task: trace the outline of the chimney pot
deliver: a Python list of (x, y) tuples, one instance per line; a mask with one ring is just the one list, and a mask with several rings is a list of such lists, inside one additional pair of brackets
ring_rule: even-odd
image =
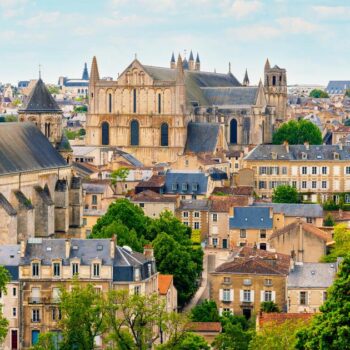
[(65, 244), (65, 256), (67, 260), (70, 256), (70, 251), (71, 243), (69, 239), (66, 239)]
[(147, 245), (145, 245), (144, 248), (144, 255), (149, 258), (153, 258), (154, 257), (154, 253), (153, 246), (149, 244)]
[(115, 256), (116, 241), (117, 242), (116, 236), (114, 233), (110, 241), (110, 256), (113, 260)]

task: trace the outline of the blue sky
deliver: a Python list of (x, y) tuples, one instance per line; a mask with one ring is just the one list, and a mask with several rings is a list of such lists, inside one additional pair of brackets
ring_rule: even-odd
[(116, 77), (134, 57), (136, 52), (141, 63), (163, 66), (168, 66), (172, 50), (177, 54), (191, 51), (199, 52), (203, 70), (223, 72), (228, 72), (228, 62), (231, 62), (233, 74), (241, 81), (247, 67), (251, 82), (256, 85), (263, 73), (264, 64), (267, 56), (271, 63), (287, 69), (288, 83), (304, 83), (325, 84), (331, 79), (350, 79), (350, 1), (323, 0), (134, 0), (0, 0), (0, 82), (14, 82), (38, 77), (38, 64), (42, 64), (42, 76), (46, 82), (57, 82), (58, 76), (81, 77), (84, 61), (90, 66), (92, 56), (96, 54), (101, 75)]

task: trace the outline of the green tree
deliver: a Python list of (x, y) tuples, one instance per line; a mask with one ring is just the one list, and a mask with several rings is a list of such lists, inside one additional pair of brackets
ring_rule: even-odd
[(62, 314), (62, 318), (59, 324), (62, 331), (62, 340), (60, 350), (69, 350), (73, 349), (80, 350), (92, 350), (96, 348), (95, 343), (95, 338), (102, 335), (106, 331), (105, 312), (105, 301), (102, 293), (97, 293), (91, 284), (83, 287), (76, 279), (70, 292), (62, 287), (60, 295), (60, 309)]
[(312, 145), (318, 145), (322, 144), (322, 136), (321, 132), (317, 126), (310, 121), (301, 119), (300, 121), (291, 120), (283, 124), (274, 132), (273, 137), (273, 144), (283, 144), (286, 140), (290, 145), (303, 144), (308, 141)]
[[(6, 295), (7, 293), (7, 284), (11, 281), (11, 277), (8, 271), (4, 266), (0, 266), (0, 293)], [(9, 322), (8, 321), (3, 315), (1, 304), (0, 305), (0, 344), (2, 344), (6, 336), (7, 335)]]
[(190, 315), (190, 319), (194, 322), (219, 322), (220, 318), (216, 303), (212, 300), (204, 300), (203, 302), (195, 306), (191, 311)]
[(120, 180), (121, 183), (124, 183), (129, 174), (130, 170), (128, 168), (124, 167), (121, 167), (116, 170), (112, 172), (110, 176), (111, 180), (111, 186), (114, 193), (115, 195), (117, 192), (117, 184)]
[(47, 88), (51, 95), (52, 94), (59, 94), (60, 92), (60, 88), (57, 86), (49, 85), (51, 86), (47, 86)]
[(253, 337), (249, 345), (249, 350), (257, 350), (255, 349), (264, 350), (291, 350), (295, 349), (296, 337), (297, 332), (301, 330), (305, 325), (305, 321), (295, 320), (288, 320), (280, 324), (272, 323), (263, 326)]
[(335, 225), (335, 221), (333, 217), (329, 212), (324, 219), (324, 221), (323, 225), (326, 226), (331, 227)]
[(319, 89), (314, 89), (310, 92), (309, 97), (316, 98), (329, 98), (329, 97), (328, 93), (323, 90)]
[(333, 284), (328, 290), (328, 296), (326, 301), (320, 308), (320, 313), (315, 315), (310, 325), (305, 329), (298, 332), (297, 339), (296, 349), (303, 350), (324, 349), (331, 350), (338, 349), (346, 350), (350, 349), (350, 292), (350, 257), (348, 254), (341, 264), (336, 278)]
[(347, 89), (345, 93), (345, 97), (350, 97), (350, 89)]
[(77, 113), (86, 113), (88, 111), (88, 107), (87, 105), (83, 105), (81, 106), (75, 106), (74, 108), (74, 112)]
[(57, 347), (55, 343), (55, 336), (53, 333), (47, 332), (49, 333), (41, 333), (39, 336), (38, 342), (30, 349), (32, 350), (57, 350)]
[(272, 301), (264, 301), (266, 302), (262, 302), (260, 306), (261, 311), (267, 313), (280, 312), (279, 308), (278, 308), (277, 304)]
[(350, 126), (350, 118), (349, 118), (345, 120), (344, 125), (346, 126)]
[(175, 343), (174, 344), (171, 340), (166, 344), (157, 347), (156, 349), (159, 350), (210, 350), (210, 347), (203, 337), (196, 334), (189, 332), (187, 332), (183, 334), (183, 336)]
[(280, 185), (273, 189), (272, 202), (277, 203), (299, 203), (299, 195), (295, 187), (293, 187), (289, 185)]
[(336, 261), (338, 257), (344, 257), (349, 253), (350, 249), (350, 231), (345, 224), (340, 224), (335, 226), (334, 231), (334, 243), (332, 247), (331, 246), (330, 254), (327, 255), (323, 257), (322, 261), (327, 262), (334, 262)]

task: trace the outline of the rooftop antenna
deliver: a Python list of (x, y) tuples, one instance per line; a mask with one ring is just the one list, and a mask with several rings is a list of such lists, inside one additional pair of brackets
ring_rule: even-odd
[(41, 79), (41, 64), (39, 64), (39, 79)]

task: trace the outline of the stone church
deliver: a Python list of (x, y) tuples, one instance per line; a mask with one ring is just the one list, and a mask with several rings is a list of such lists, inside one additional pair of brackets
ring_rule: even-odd
[[(286, 71), (276, 66), (271, 68), (267, 59), (264, 72), (265, 79), (256, 86), (251, 86), (247, 71), (243, 83), (239, 82), (229, 69), (228, 73), (205, 72), (201, 70), (201, 63), (198, 54), (195, 60), (192, 51), (189, 58), (183, 60), (179, 54), (177, 62), (172, 54), (169, 68), (144, 65), (135, 58), (127, 68), (113, 81), (100, 79), (97, 61), (94, 56), (91, 68), (89, 90), (89, 112), (87, 116), (87, 145), (118, 147), (133, 155), (146, 165), (167, 161), (172, 162), (185, 152), (209, 152), (208, 148), (200, 146), (207, 143), (214, 146), (212, 152), (228, 149), (241, 149), (245, 146), (271, 142), (274, 123), (285, 118), (287, 95)], [(189, 143), (198, 147), (188, 147)], [(202, 135), (205, 128), (206, 134)]]

